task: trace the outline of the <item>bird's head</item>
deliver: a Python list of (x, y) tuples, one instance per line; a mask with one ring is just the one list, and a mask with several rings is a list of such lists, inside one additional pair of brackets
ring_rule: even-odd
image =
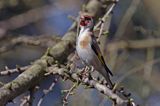
[(93, 17), (88, 15), (81, 15), (80, 18), (80, 27), (84, 27), (93, 28), (94, 24), (93, 21)]

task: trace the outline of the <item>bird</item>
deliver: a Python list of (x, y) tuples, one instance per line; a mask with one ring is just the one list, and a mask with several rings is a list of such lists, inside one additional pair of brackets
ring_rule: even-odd
[(113, 84), (110, 79), (110, 76), (113, 76), (112, 72), (110, 70), (107, 66), (100, 50), (100, 48), (97, 41), (96, 40), (96, 36), (95, 38), (93, 30), (94, 24), (93, 17), (89, 15), (81, 15), (80, 17), (79, 26), (80, 30), (76, 40), (76, 50), (79, 57), (86, 66), (91, 66), (97, 71), (106, 79), (107, 83), (112, 90), (113, 88)]

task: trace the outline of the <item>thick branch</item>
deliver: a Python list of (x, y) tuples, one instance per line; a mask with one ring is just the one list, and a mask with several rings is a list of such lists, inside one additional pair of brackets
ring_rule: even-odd
[(104, 84), (99, 83), (96, 79), (92, 79), (94, 78), (87, 76), (89, 77), (81, 78), (84, 76), (81, 76), (80, 71), (79, 69), (76, 69), (76, 73), (69, 72), (68, 69), (64, 68), (66, 67), (62, 68), (59, 68), (55, 66), (51, 66), (53, 67), (49, 67), (48, 70), (49, 71), (47, 75), (49, 74), (53, 74), (53, 75), (57, 74), (61, 76), (61, 77), (65, 77), (65, 78), (77, 83), (77, 82), (82, 83), (82, 84), (87, 86), (93, 88), (97, 89), (98, 91), (110, 98), (113, 102), (117, 104), (117, 106), (133, 106), (134, 102), (131, 102), (129, 98), (124, 99), (125, 97), (123, 98), (119, 96), (114, 92), (111, 89), (107, 88), (108, 87)]

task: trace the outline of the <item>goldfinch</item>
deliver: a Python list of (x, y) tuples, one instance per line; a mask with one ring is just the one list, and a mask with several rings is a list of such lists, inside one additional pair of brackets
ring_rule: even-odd
[(80, 21), (79, 26), (80, 24), (80, 29), (77, 39), (76, 43), (76, 47), (77, 53), (80, 58), (86, 66), (93, 66), (93, 68), (101, 74), (103, 75), (106, 80), (108, 84), (111, 89), (113, 88), (113, 85), (110, 79), (110, 75), (113, 76), (112, 72), (110, 70), (105, 63), (105, 62), (99, 47), (93, 32), (94, 23), (93, 21), (93, 17), (88, 15), (84, 15), (80, 16)]

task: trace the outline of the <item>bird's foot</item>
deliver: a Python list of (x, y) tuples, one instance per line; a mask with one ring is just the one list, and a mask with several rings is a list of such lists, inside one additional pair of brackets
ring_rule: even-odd
[(83, 68), (80, 74), (81, 74), (83, 79), (88, 78), (89, 74), (89, 72), (90, 68), (87, 66), (84, 68)]

